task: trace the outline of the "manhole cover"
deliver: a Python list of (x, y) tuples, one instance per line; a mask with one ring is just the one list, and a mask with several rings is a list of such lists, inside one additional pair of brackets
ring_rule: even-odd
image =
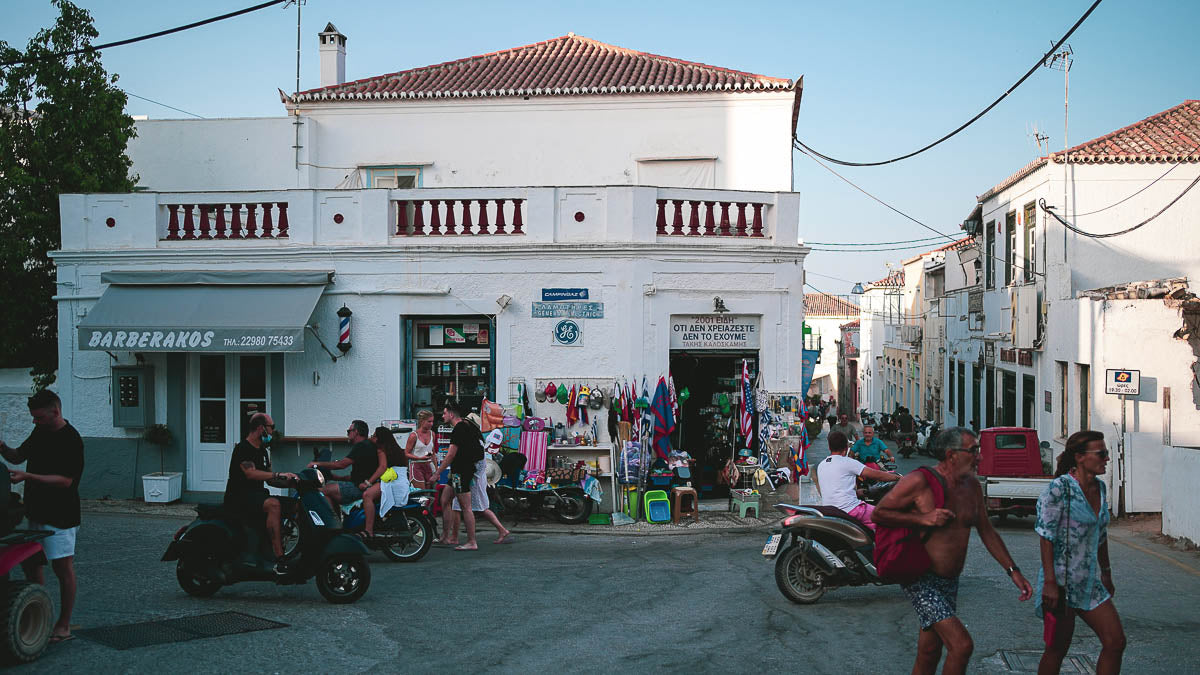
[(79, 630), (75, 631), (78, 636), (118, 650), (124, 650), (141, 647), (286, 627), (286, 624), (237, 612), (219, 612), (209, 614), (164, 620)]
[[(1011, 650), (1002, 650), (1000, 654), (1006, 667), (1012, 672), (1023, 673), (1036, 673), (1042, 653), (1041, 651)], [(1091, 656), (1079, 654), (1068, 654), (1062, 664), (1061, 673), (1082, 673), (1091, 674), (1095, 673), (1096, 665)]]

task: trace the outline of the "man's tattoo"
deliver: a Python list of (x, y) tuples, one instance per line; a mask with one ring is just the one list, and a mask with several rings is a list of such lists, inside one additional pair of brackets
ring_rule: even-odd
[(250, 470), (256, 468), (253, 462), (249, 460), (245, 460), (240, 465), (243, 470)]

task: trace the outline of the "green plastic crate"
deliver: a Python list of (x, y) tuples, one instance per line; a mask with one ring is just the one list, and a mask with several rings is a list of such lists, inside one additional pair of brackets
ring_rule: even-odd
[(612, 520), (611, 514), (603, 513), (594, 513), (590, 515), (588, 520), (589, 524), (598, 525), (607, 525), (611, 524)]

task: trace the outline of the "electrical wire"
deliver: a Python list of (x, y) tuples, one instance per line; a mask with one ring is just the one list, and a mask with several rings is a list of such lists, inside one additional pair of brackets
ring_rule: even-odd
[(1052, 208), (1047, 206), (1044, 198), (1040, 198), (1038, 202), (1039, 206), (1042, 210), (1061, 224), (1067, 229), (1077, 234), (1096, 239), (1103, 239), (1117, 237), (1137, 230), (1153, 221), (1169, 209), (1181, 199), (1200, 182), (1200, 174), (1183, 191), (1154, 214), (1137, 224), (1116, 232), (1099, 234), (1085, 231), (1071, 224), (1054, 212)]
[(283, 2), (286, 0), (270, 0), (263, 3), (232, 12), (168, 29), (135, 37), (99, 45), (91, 45), (78, 49), (60, 52), (36, 58), (23, 58), (0, 62), (1, 67), (67, 57), (135, 43), (184, 31), (257, 11)]
[(958, 134), (988, 113), (1020, 86), (1059, 49), (1093, 12), (1103, 0), (1096, 0), (1073, 26), (1015, 83), (999, 97), (976, 115), (952, 131), (929, 144), (912, 152), (888, 160), (869, 162), (853, 162), (836, 159), (815, 150), (804, 143), (793, 132), (793, 138), (798, 145), (817, 156), (829, 162), (845, 166), (867, 167), (884, 165), (904, 160), (927, 151)]
[(812, 241), (804, 242), (808, 245), (852, 246), (875, 246), (903, 244), (929, 241), (942, 238), (940, 237), (927, 237), (925, 238), (895, 241), (873, 242), (862, 243), (858, 242), (830, 242)]
[(1196, 153), (1194, 152), (1186, 156), (1177, 163), (1172, 166), (1165, 172), (1145, 186), (1121, 200), (1102, 208), (1088, 212), (1075, 214), (1075, 218), (1091, 215), (1105, 211), (1121, 204), (1140, 194), (1151, 187), (1172, 172), (1182, 164), (1193, 161)]
[(126, 90), (123, 90), (126, 95), (135, 98), (157, 105), (201, 119), (205, 119), (203, 116), (169, 105), (132, 93)]
[[(924, 318), (933, 313), (933, 310), (929, 310), (923, 313), (910, 315), (899, 312), (895, 313), (883, 312), (879, 312), (871, 310), (864, 310), (859, 306), (859, 315), (889, 318), (908, 319), (919, 319)], [(842, 298), (828, 293), (814, 286), (806, 281), (805, 285), (820, 294), (842, 303), (854, 304)]]

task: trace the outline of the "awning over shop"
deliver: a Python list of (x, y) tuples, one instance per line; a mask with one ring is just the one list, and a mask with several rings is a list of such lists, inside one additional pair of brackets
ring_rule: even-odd
[(299, 352), (304, 350), (304, 330), (326, 284), (332, 282), (332, 271), (115, 271), (102, 274), (101, 281), (110, 285), (78, 326), (78, 349), (87, 350), (154, 352)]

